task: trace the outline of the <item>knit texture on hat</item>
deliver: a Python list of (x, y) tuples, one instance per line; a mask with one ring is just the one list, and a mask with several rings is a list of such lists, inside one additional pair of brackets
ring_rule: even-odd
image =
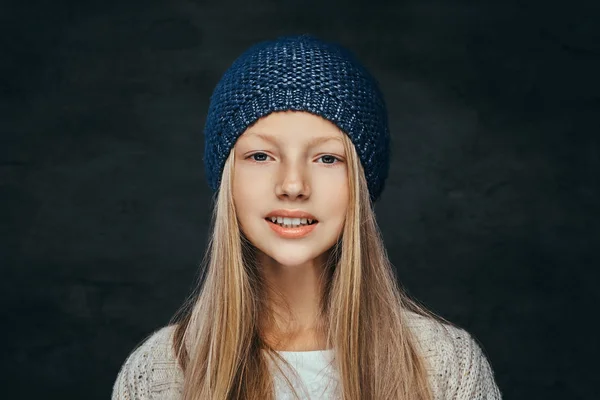
[(209, 185), (214, 190), (218, 189), (224, 164), (236, 140), (246, 129), (260, 118), (273, 112), (290, 110), (310, 112), (331, 121), (350, 137), (356, 149), (363, 167), (372, 201), (376, 201), (383, 189), (389, 168), (389, 132), (385, 102), (375, 80), (350, 52), (341, 46), (323, 41), (308, 35), (282, 37), (272, 41), (258, 43), (247, 50), (231, 65), (217, 85), (211, 97), (205, 128), (205, 148), (204, 161)]

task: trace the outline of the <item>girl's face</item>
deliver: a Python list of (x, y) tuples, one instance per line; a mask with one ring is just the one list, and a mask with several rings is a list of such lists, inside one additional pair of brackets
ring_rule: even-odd
[[(283, 266), (296, 266), (311, 262), (321, 256), (336, 243), (342, 233), (349, 197), (346, 156), (342, 139), (344, 134), (332, 123), (318, 116), (304, 112), (287, 111), (272, 113), (260, 119), (240, 136), (235, 145), (235, 165), (233, 179), (233, 196), (238, 218), (242, 231), (257, 250)], [(276, 217), (281, 224), (272, 222)], [(311, 219), (317, 220), (309, 225)]]

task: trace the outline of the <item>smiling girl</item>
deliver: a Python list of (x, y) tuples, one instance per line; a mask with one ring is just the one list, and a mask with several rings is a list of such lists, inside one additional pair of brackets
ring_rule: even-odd
[(128, 357), (114, 384), (113, 399), (417, 399), (501, 399), (489, 362), (471, 335), (421, 307), (402, 292), (396, 281), (375, 219), (373, 204), (381, 194), (388, 173), (390, 141), (385, 103), (377, 84), (365, 68), (345, 48), (306, 35), (281, 38), (257, 44), (240, 56), (226, 72), (212, 94), (205, 130), (205, 163), (209, 184), (216, 194), (211, 237), (199, 289), (170, 325), (154, 333)]

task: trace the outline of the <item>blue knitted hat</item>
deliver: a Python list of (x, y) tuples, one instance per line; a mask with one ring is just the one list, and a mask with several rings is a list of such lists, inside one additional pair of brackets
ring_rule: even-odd
[(260, 118), (276, 111), (292, 110), (309, 112), (331, 121), (350, 137), (359, 155), (368, 184), (371, 200), (375, 201), (382, 192), (389, 168), (389, 132), (385, 102), (376, 82), (370, 74), (350, 52), (339, 45), (327, 43), (309, 35), (290, 36), (256, 44), (242, 54), (225, 73), (212, 94), (205, 127), (205, 167), (210, 187), (215, 191), (219, 187), (224, 164), (236, 140), (246, 129)]

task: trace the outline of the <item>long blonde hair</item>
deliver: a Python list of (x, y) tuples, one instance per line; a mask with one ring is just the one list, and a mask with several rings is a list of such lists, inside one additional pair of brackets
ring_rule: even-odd
[[(398, 286), (376, 222), (363, 170), (354, 146), (347, 135), (343, 135), (347, 158), (350, 199), (342, 235), (330, 253), (329, 262), (324, 268), (325, 286), (321, 301), (323, 330), (328, 343), (334, 350), (334, 364), (340, 380), (339, 392), (342, 399), (385, 399), (428, 400), (432, 398), (425, 362), (420, 354), (416, 340), (406, 323), (406, 310), (431, 318), (439, 318), (410, 298)], [(234, 172), (234, 149), (225, 164), (213, 214), (213, 229), (203, 267), (204, 272), (196, 291), (174, 319), (176, 326), (173, 346), (184, 375), (183, 400), (212, 399), (274, 399), (274, 385), (267, 357), (283, 360), (266, 341), (259, 322), (271, 309), (265, 296), (266, 284), (252, 255), (254, 250), (241, 231), (237, 220), (232, 193), (232, 179)]]

